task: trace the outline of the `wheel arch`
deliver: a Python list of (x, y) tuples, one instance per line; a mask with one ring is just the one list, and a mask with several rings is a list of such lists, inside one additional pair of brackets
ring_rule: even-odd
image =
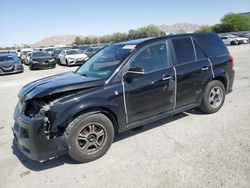
[(210, 81), (215, 80), (217, 80), (222, 82), (224, 86), (226, 91), (227, 91), (228, 85), (228, 78), (227, 80), (226, 76), (220, 75), (216, 76)]
[(82, 115), (86, 115), (87, 116), (91, 114), (94, 114), (101, 113), (108, 117), (112, 123), (114, 128), (115, 134), (118, 134), (119, 133), (119, 129), (118, 120), (116, 114), (110, 109), (106, 107), (101, 107), (102, 106), (98, 107), (90, 107), (80, 111), (71, 117), (72, 118), (68, 121), (68, 125), (64, 128), (67, 128), (71, 121), (72, 121), (78, 117)]

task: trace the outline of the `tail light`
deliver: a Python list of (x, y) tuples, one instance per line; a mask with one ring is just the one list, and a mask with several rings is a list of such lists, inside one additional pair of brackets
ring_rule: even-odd
[(232, 69), (234, 66), (234, 60), (231, 54), (229, 54), (230, 58), (230, 62)]

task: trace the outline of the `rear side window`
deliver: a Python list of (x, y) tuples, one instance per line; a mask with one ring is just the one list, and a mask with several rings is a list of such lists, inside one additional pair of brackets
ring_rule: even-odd
[(196, 52), (197, 60), (200, 60), (206, 58), (204, 54), (199, 46), (195, 40), (194, 39), (194, 44)]
[(198, 43), (205, 52), (206, 53), (208, 57), (213, 57), (228, 54), (228, 51), (225, 45), (222, 40), (217, 36), (219, 35), (213, 34), (197, 34), (195, 37)]
[(176, 64), (182, 64), (188, 62), (195, 61), (195, 54), (193, 46), (191, 39), (192, 38), (187, 37), (185, 38), (172, 39), (172, 42), (174, 49), (176, 57)]

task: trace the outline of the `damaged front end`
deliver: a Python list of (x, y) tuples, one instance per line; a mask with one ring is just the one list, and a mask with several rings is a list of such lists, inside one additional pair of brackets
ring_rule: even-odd
[(54, 102), (47, 101), (44, 99), (30, 99), (26, 101), (20, 98), (20, 99), (16, 107), (14, 117), (15, 121), (13, 129), (14, 136), (18, 145), (20, 149), (27, 157), (37, 161), (43, 161), (67, 153), (68, 150), (66, 140), (62, 133), (58, 132), (51, 132), (51, 123), (52, 119), (50, 109)]
[(16, 107), (14, 115), (15, 122), (13, 128), (14, 136), (21, 151), (28, 157), (34, 160), (41, 161), (45, 160), (64, 154), (68, 152), (67, 142), (64, 133), (66, 127), (68, 123), (68, 118), (72, 115), (70, 111), (72, 107), (77, 101), (76, 95), (81, 96), (84, 91), (104, 85), (105, 81), (97, 78), (83, 76), (73, 72), (69, 72), (40, 79), (32, 82), (24, 86), (20, 91), (18, 95), (19, 97), (19, 101)]
[(39, 116), (43, 118), (43, 129), (46, 136), (49, 139), (55, 138), (56, 134), (57, 133), (53, 133), (49, 130), (51, 130), (51, 123), (49, 117), (49, 112), (51, 104), (42, 99), (43, 100), (39, 99), (41, 100), (31, 100), (27, 101), (27, 104), (24, 110), (24, 115), (25, 115), (30, 118), (35, 118), (39, 117)]

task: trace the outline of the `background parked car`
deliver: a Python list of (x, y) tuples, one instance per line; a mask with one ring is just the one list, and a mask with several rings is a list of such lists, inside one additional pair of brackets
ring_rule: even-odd
[(23, 66), (20, 59), (15, 55), (15, 57), (13, 54), (9, 54), (5, 53), (7, 54), (0, 54), (0, 75), (15, 73), (23, 72)]
[(51, 52), (53, 53), (51, 54), (54, 58), (56, 63), (59, 64), (60, 64), (59, 54), (62, 52), (62, 49), (55, 49)]
[(90, 47), (87, 49), (86, 49), (84, 53), (90, 58), (91, 57), (97, 52), (104, 47), (102, 46), (97, 46), (95, 47)]
[(239, 35), (241, 37), (248, 38), (250, 41), (250, 33), (247, 33)]
[(42, 49), (46, 52), (47, 52), (52, 55), (53, 52), (55, 48), (51, 47), (46, 48)]
[(71, 49), (67, 50), (62, 50), (62, 51), (59, 55), (60, 62), (58, 63), (69, 66), (72, 65), (80, 65), (84, 63), (88, 58), (88, 56), (80, 50), (78, 49)]
[(237, 40), (239, 45), (241, 44), (245, 44), (249, 43), (249, 39), (245, 37), (241, 37), (237, 35), (230, 34), (230, 35), (227, 36), (237, 39), (235, 40)]
[(89, 45), (79, 45), (78, 48), (79, 49), (83, 51), (84, 52), (91, 46)]
[(39, 52), (33, 52), (30, 60), (30, 70), (39, 69), (55, 68), (56, 66), (56, 64), (54, 58), (47, 52), (37, 51)]
[(238, 41), (234, 38), (227, 36), (223, 36), (219, 37), (221, 38), (223, 42), (227, 45), (238, 45)]
[(24, 59), (24, 63), (25, 65), (29, 65), (30, 63), (30, 59), (32, 55), (33, 52), (27, 52)]
[(21, 49), (20, 53), (21, 51), (21, 56), (20, 56), (22, 64), (23, 63), (24, 63), (26, 55), (28, 52), (32, 52), (34, 50), (31, 48), (25, 48)]

